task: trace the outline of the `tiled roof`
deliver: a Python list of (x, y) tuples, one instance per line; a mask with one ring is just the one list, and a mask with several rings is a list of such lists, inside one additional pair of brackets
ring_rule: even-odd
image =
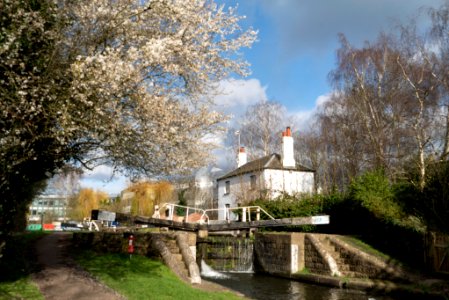
[(220, 180), (240, 175), (257, 171), (261, 171), (265, 169), (290, 170), (294, 171), (307, 172), (314, 172), (314, 170), (308, 168), (297, 164), (296, 167), (283, 167), (282, 162), (281, 156), (275, 153), (252, 161), (224, 175), (216, 180)]

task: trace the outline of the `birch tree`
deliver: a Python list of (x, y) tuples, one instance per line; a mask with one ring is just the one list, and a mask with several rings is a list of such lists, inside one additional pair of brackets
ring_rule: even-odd
[(13, 226), (11, 216), (17, 214), (19, 205), (25, 207), (47, 179), (66, 163), (91, 168), (100, 164), (109, 164), (116, 170), (135, 176), (142, 174), (150, 176), (185, 172), (204, 163), (212, 146), (203, 137), (219, 129), (224, 116), (210, 109), (210, 99), (206, 96), (212, 93), (218, 81), (233, 74), (248, 75), (248, 66), (239, 53), (239, 48), (251, 46), (257, 34), (252, 30), (242, 30), (239, 25), (241, 18), (233, 8), (227, 9), (207, 0), (158, 0), (148, 1), (126, 0), (111, 1), (103, 0), (58, 1), (46, 0), (34, 1), (18, 0), (0, 2), (0, 162), (0, 227), (3, 233)]
[(401, 52), (396, 58), (396, 62), (400, 69), (400, 75), (410, 93), (409, 104), (410, 108), (407, 113), (407, 125), (411, 130), (411, 135), (414, 141), (414, 152), (418, 158), (415, 160), (419, 175), (418, 185), (421, 191), (425, 187), (427, 163), (427, 158), (431, 152), (435, 152), (436, 148), (432, 147), (438, 140), (435, 134), (435, 129), (439, 127), (438, 106), (438, 83), (432, 75), (432, 71), (428, 60), (424, 59), (416, 45), (418, 42), (418, 48), (421, 43), (416, 41), (414, 37), (413, 40), (408, 39)]
[(341, 47), (337, 52), (337, 68), (329, 75), (335, 88), (333, 100), (327, 103), (319, 114), (321, 122), (322, 137), (327, 138), (330, 166), (334, 165), (333, 159), (337, 159), (339, 165), (342, 170), (338, 171), (330, 167), (327, 172), (330, 178), (339, 178), (343, 173), (344, 183), (368, 170), (381, 169), (393, 180), (401, 178), (412, 169), (417, 170), (418, 178), (414, 183), (422, 190), (425, 185), (427, 165), (438, 157), (442, 158), (446, 156), (447, 116), (447, 91), (444, 81), (445, 76), (442, 68), (448, 64), (437, 57), (442, 54), (440, 43), (423, 33), (419, 33), (413, 23), (400, 28), (398, 36), (381, 34), (375, 42), (366, 42), (362, 48), (355, 48), (341, 34)]
[(435, 132), (438, 127), (436, 120), (437, 103), (436, 82), (432, 77), (428, 63), (422, 59), (412, 42), (381, 34), (376, 42), (366, 42), (362, 48), (353, 48), (343, 36), (341, 36), (342, 47), (338, 50), (338, 67), (330, 75), (335, 88), (333, 99), (326, 104), (320, 114), (322, 136), (328, 139), (331, 161), (330, 166), (337, 163), (342, 170), (328, 169), (329, 178), (343, 178), (346, 183), (363, 172), (375, 169), (383, 169), (392, 180), (404, 175), (406, 164), (415, 165), (419, 172), (419, 186), (424, 187), (426, 160), (431, 153), (433, 145), (437, 144)]

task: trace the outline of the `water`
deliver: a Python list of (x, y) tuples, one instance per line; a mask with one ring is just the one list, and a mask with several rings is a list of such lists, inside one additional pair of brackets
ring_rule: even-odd
[(214, 237), (213, 240), (200, 244), (199, 249), (200, 259), (204, 261), (215, 270), (226, 272), (253, 272), (253, 259), (254, 248), (253, 241), (249, 239), (224, 236), (225, 237)]
[(253, 270), (253, 254), (254, 250), (253, 242), (248, 239), (242, 239), (231, 237), (220, 237), (201, 245), (201, 276), (206, 279), (239, 292), (251, 299), (276, 300), (355, 300), (393, 300), (395, 299), (387, 296), (374, 296), (362, 291), (336, 288), (310, 284), (292, 280), (254, 273)]
[(206, 279), (239, 292), (252, 299), (275, 300), (298, 300), (296, 299), (305, 300), (393, 300), (395, 299), (387, 296), (374, 296), (362, 291), (336, 288), (310, 284), (292, 280), (248, 272), (219, 272), (208, 266), (206, 262), (202, 259), (201, 264), (201, 276)]
[(215, 270), (209, 266), (203, 261), (205, 260), (201, 260), (201, 276), (210, 279), (227, 279), (230, 277), (224, 273), (219, 272)]
[(226, 273), (227, 278), (207, 277), (207, 274), (203, 275), (208, 280), (237, 291), (252, 299), (275, 300), (298, 300), (296, 299), (305, 300), (395, 300), (387, 296), (378, 296), (370, 295), (362, 291), (327, 287), (300, 282), (287, 279), (252, 273)]

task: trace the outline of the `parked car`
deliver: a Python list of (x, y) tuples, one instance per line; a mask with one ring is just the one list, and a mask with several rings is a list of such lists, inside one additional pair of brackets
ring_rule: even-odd
[(68, 223), (61, 223), (61, 229), (64, 231), (79, 231), (84, 229), (84, 226), (82, 224), (78, 223), (66, 222)]

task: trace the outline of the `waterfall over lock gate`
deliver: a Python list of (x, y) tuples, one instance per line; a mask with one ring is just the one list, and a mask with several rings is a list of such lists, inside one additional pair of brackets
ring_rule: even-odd
[(247, 238), (240, 238), (229, 236), (214, 236), (203, 240), (198, 243), (198, 249), (199, 247), (198, 255), (199, 255), (198, 259), (203, 261), (215, 271), (224, 272), (240, 272), (253, 273), (254, 247), (253, 239)]

